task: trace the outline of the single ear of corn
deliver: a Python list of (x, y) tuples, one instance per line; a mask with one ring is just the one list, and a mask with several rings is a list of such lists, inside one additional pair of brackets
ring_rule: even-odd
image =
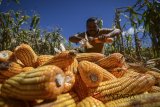
[(40, 66), (47, 62), (49, 60), (53, 58), (55, 56), (51, 55), (40, 55), (39, 57), (38, 55), (37, 62), (38, 66)]
[(24, 67), (23, 69), (22, 67), (22, 72), (26, 72), (30, 71), (34, 69), (33, 67)]
[(77, 54), (76, 58), (78, 61), (78, 62), (86, 60), (86, 61), (95, 62), (105, 57), (105, 55), (98, 53), (80, 53), (78, 54)]
[(140, 74), (141, 73), (136, 72), (135, 69), (127, 69), (123, 76), (123, 77), (128, 76), (136, 76)]
[(78, 62), (76, 58), (75, 58), (72, 64), (67, 67), (64, 71), (65, 72), (66, 71), (70, 71), (74, 73), (75, 74), (77, 74), (78, 70)]
[(88, 89), (85, 84), (82, 80), (79, 74), (76, 74), (75, 77), (75, 83), (73, 87), (74, 92), (75, 91), (79, 98), (81, 100), (87, 97), (89, 93), (88, 94)]
[(95, 64), (91, 62), (85, 61), (81, 61), (78, 66), (78, 70), (82, 79), (88, 88), (89, 87), (95, 87), (99, 85), (99, 84), (103, 79), (103, 74), (102, 70), (104, 70), (104, 69)]
[(145, 73), (153, 76), (156, 78), (156, 85), (159, 86), (160, 86), (160, 73), (155, 71), (148, 71)]
[(53, 65), (49, 65), (47, 66), (39, 67), (30, 71), (26, 72), (23, 72), (17, 75), (6, 80), (2, 86), (1, 90), (1, 94), (6, 97), (10, 97), (20, 99), (26, 100), (43, 99), (53, 99), (57, 97), (57, 95), (61, 94), (63, 92), (64, 84), (64, 79), (65, 77), (63, 71), (59, 68)]
[(5, 98), (1, 96), (0, 97), (0, 107), (29, 107), (29, 103), (25, 101), (8, 98)]
[(66, 71), (65, 74), (65, 79), (64, 88), (63, 92), (65, 93), (71, 90), (75, 82), (75, 76), (72, 71)]
[(117, 79), (116, 76), (115, 76), (111, 73), (108, 71), (104, 69), (102, 70), (101, 70), (103, 74), (103, 81), (109, 81), (107, 80)]
[[(10, 78), (1, 74), (0, 75), (0, 83), (3, 83), (6, 79)], [(1, 72), (1, 71), (0, 70), (0, 72)]]
[(147, 71), (146, 74), (149, 74), (154, 76), (157, 80), (158, 81), (160, 81), (160, 73), (159, 73), (155, 71)]
[(109, 69), (108, 71), (116, 77), (119, 78), (123, 76), (126, 72), (128, 70), (122, 69), (124, 68), (116, 67), (118, 68)]
[(89, 89), (89, 95), (93, 96), (93, 97), (102, 101), (105, 102), (115, 99), (116, 99), (126, 96), (124, 97), (129, 96), (131, 96), (135, 94), (139, 94), (147, 91), (153, 86), (155, 82), (155, 78), (153, 76), (149, 75), (141, 75), (140, 73), (140, 75), (129, 77), (124, 77), (108, 81), (100, 83), (98, 87), (96, 88)]
[(109, 69), (118, 67), (122, 67), (125, 63), (125, 59), (123, 55), (119, 53), (114, 53), (110, 55), (97, 61), (96, 64), (97, 64), (102, 67), (106, 69)]
[(145, 67), (143, 67), (145, 66), (139, 63), (128, 63), (129, 67), (129, 69), (134, 69), (134, 71), (140, 73), (144, 73), (148, 71), (149, 70)]
[(100, 101), (90, 96), (91, 97), (88, 97), (84, 99), (76, 105), (78, 106), (76, 107), (105, 107), (105, 105)]
[(14, 51), (14, 53), (16, 57), (17, 58), (27, 67), (36, 67), (37, 66), (36, 61), (37, 63), (37, 56), (33, 49), (28, 45), (26, 44), (21, 44), (21, 45), (16, 47)]
[(15, 59), (13, 52), (8, 50), (2, 50), (4, 51), (0, 51), (0, 62), (3, 62), (14, 61)]
[(6, 68), (5, 69), (1, 69), (0, 72), (0, 74), (7, 77), (11, 77), (20, 73), (21, 73), (22, 69), (22, 66), (19, 64), (15, 62), (2, 62), (4, 63), (8, 63), (4, 65), (7, 65), (5, 66)]
[(152, 93), (160, 92), (160, 87), (158, 86), (152, 86), (150, 90), (147, 92)]
[(79, 100), (78, 95), (77, 97), (76, 93), (72, 92), (68, 93), (66, 93), (64, 94), (58, 95), (56, 100), (45, 103), (47, 102), (45, 102), (41, 104), (34, 106), (35, 107), (76, 107), (77, 104)]
[(160, 103), (160, 92), (156, 93), (150, 93), (137, 95), (125, 98), (123, 98), (116, 100), (111, 101), (106, 103), (105, 106), (108, 107), (159, 107)]
[(76, 55), (73, 51), (65, 51), (56, 55), (48, 61), (42, 65), (55, 65), (61, 68), (61, 69), (65, 69), (74, 62), (74, 57), (75, 59)]

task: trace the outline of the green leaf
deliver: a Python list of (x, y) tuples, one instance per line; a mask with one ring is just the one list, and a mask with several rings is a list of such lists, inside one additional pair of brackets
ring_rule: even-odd
[(2, 1), (3, 0), (0, 0), (0, 6), (2, 2)]
[(35, 29), (37, 26), (40, 20), (40, 17), (37, 17), (34, 24), (33, 28)]
[(37, 15), (33, 16), (32, 21), (30, 27), (32, 29), (36, 20), (37, 16), (35, 16)]

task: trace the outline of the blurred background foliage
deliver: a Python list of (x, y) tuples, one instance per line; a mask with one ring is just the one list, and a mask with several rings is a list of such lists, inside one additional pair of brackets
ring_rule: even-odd
[[(143, 60), (160, 57), (160, 25), (159, 27), (160, 21), (160, 2), (157, 0), (137, 0), (136, 4), (130, 7), (121, 7), (116, 9), (115, 12), (115, 17), (114, 21), (113, 26), (114, 27), (121, 29), (121, 31), (124, 31), (121, 34), (118, 38), (116, 38), (114, 43), (108, 46), (106, 46), (106, 54), (108, 54), (114, 52), (121, 52), (121, 53), (129, 55), (137, 59)], [(123, 24), (121, 20), (125, 20), (124, 22)], [(130, 28), (127, 27), (130, 26)]]
[[(121, 29), (122, 32), (119, 37), (115, 38), (113, 39), (115, 39), (114, 43), (110, 44), (105, 44), (105, 54), (107, 55), (115, 52), (119, 52), (127, 56), (132, 57), (139, 60), (144, 61), (152, 58), (156, 58), (160, 57), (160, 2), (157, 0), (137, 0), (136, 4), (132, 6), (128, 7), (124, 7), (116, 8), (115, 11), (115, 17), (113, 21), (113, 28), (117, 28)], [(39, 25), (40, 21), (40, 16), (37, 14), (33, 14), (33, 16), (28, 16), (30, 15), (25, 14), (21, 11), (16, 11), (10, 10), (7, 12), (0, 12), (0, 50), (5, 50), (7, 49), (12, 50), (18, 45), (22, 43), (26, 43), (30, 45), (39, 54), (54, 54), (56, 53), (54, 49), (54, 48), (58, 48), (59, 50), (60, 43), (63, 43), (67, 50), (74, 48), (73, 44), (67, 41), (61, 33), (61, 28), (56, 27), (50, 32), (46, 30), (40, 29)], [(12, 1), (16, 3), (17, 5), (20, 1), (18, 0), (8, 0), (8, 3)], [(2, 0), (0, 0), (0, 5), (2, 2)]]

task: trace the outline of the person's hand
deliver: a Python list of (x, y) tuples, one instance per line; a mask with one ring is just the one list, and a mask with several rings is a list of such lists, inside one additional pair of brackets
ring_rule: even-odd
[(110, 36), (108, 35), (102, 35), (97, 37), (99, 38), (97, 39), (101, 40), (105, 40), (106, 38), (110, 38)]

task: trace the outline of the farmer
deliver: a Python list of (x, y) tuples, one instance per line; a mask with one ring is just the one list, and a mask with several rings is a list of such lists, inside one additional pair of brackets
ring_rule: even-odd
[[(88, 41), (88, 43), (93, 47), (91, 48), (87, 48), (87, 46), (85, 46), (85, 52), (92, 52), (103, 53), (103, 52), (104, 43), (109, 43), (113, 42), (113, 39), (112, 38), (119, 35), (120, 34), (120, 30), (118, 29), (112, 29), (100, 28), (99, 24), (99, 20), (97, 18), (93, 17), (89, 18), (86, 22), (86, 32), (83, 32), (79, 34), (75, 34), (74, 36), (69, 37), (69, 41), (74, 43), (78, 43), (83, 40), (84, 40), (84, 39)], [(97, 40), (102, 42), (96, 42), (96, 39), (99, 39)]]

